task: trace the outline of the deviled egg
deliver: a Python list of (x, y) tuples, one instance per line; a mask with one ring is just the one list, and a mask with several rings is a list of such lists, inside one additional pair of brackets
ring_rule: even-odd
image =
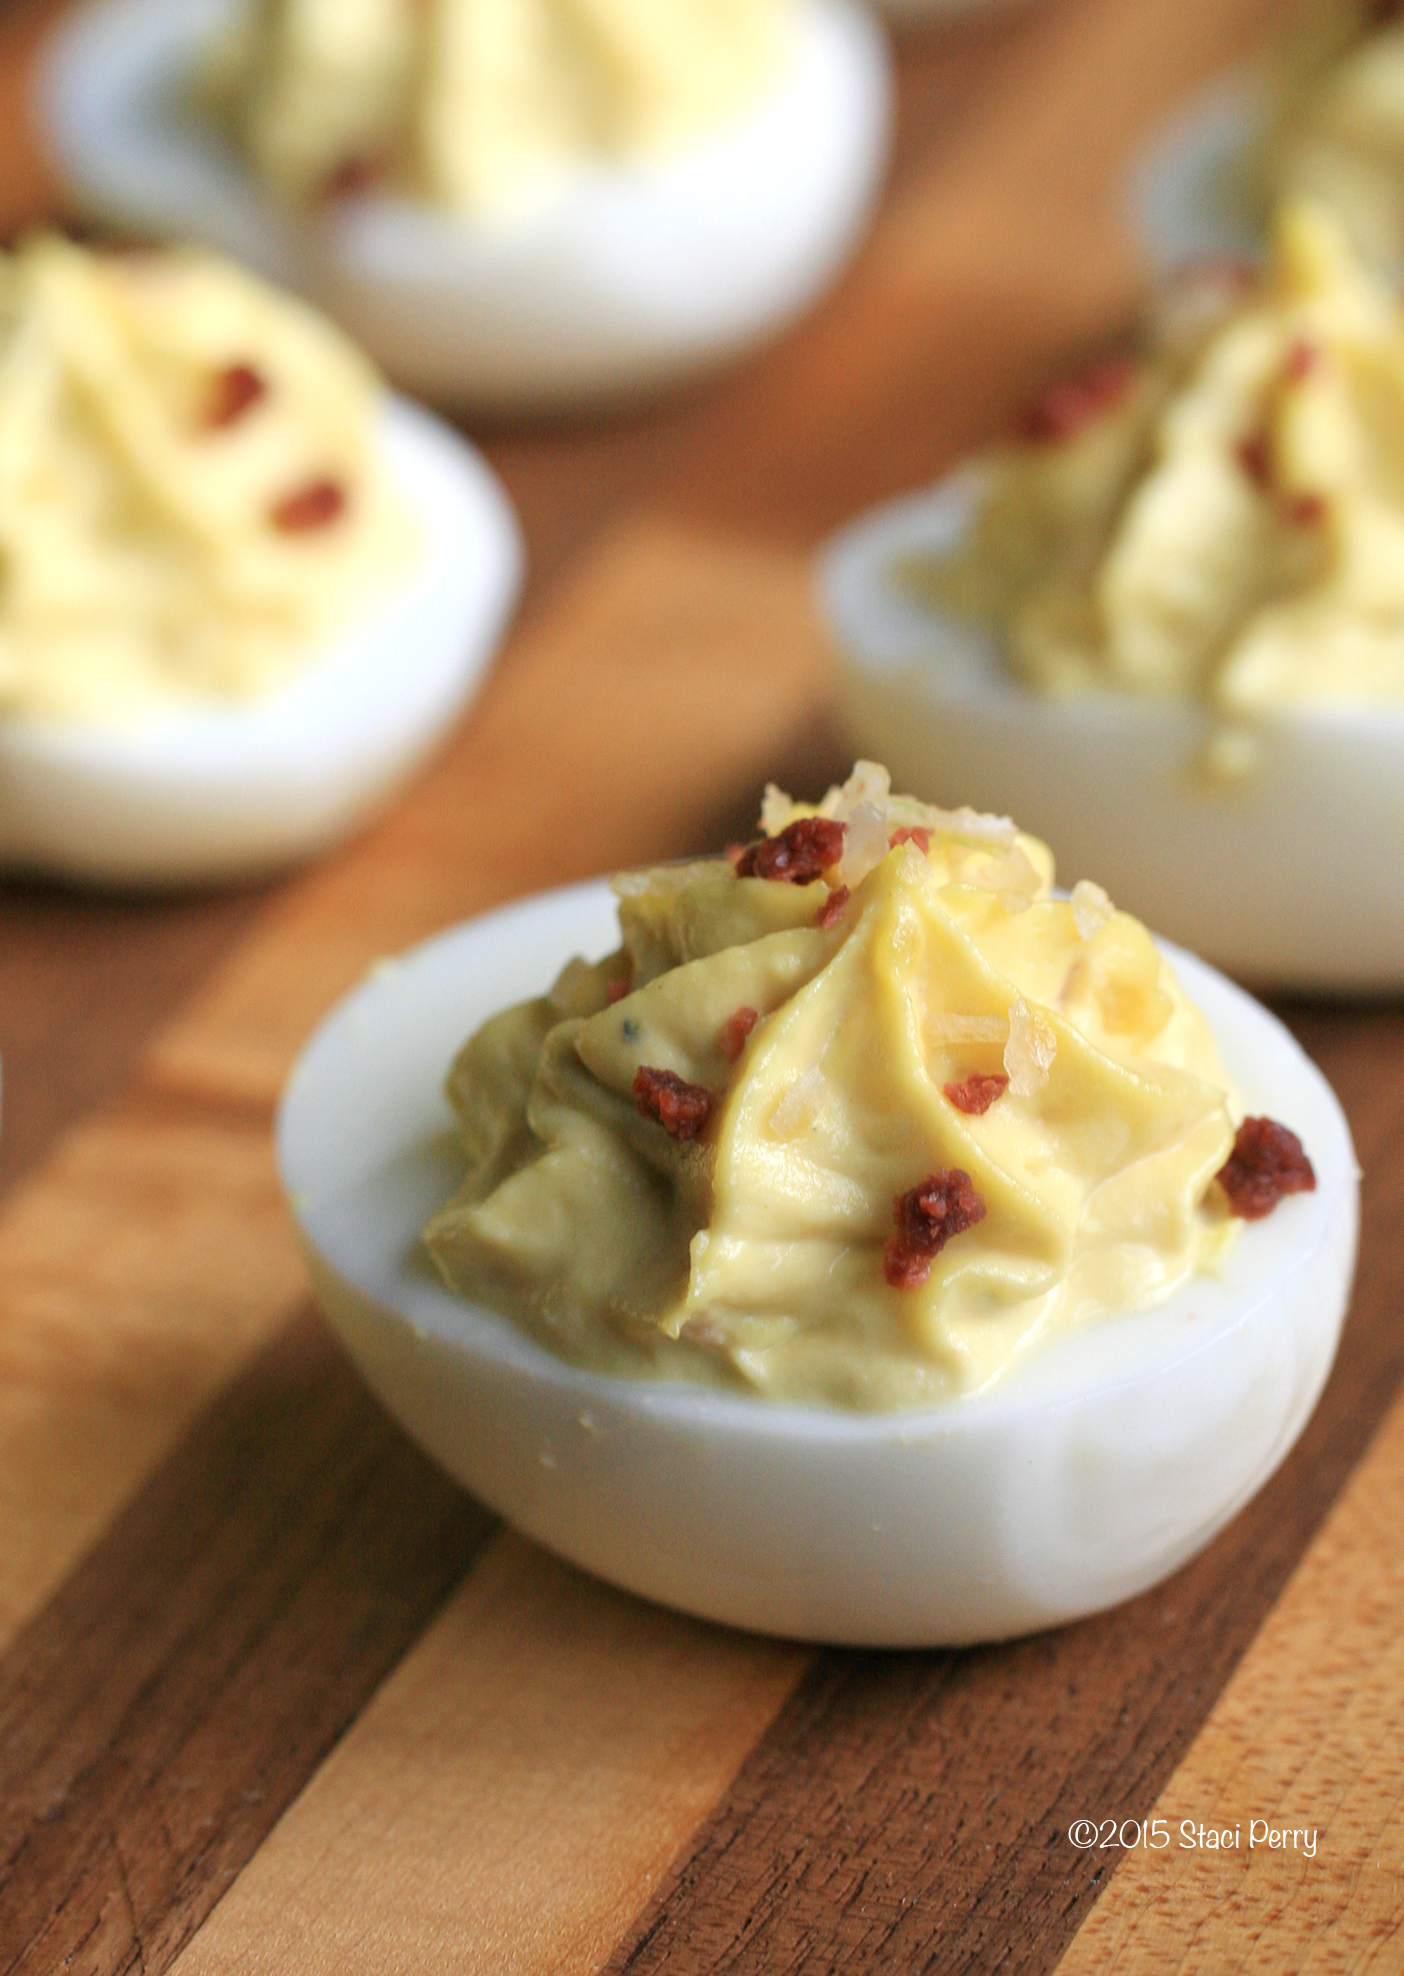
[(485, 465), (451, 432), (386, 393), (361, 353), (314, 313), (201, 250), (98, 256), (57, 238), (34, 238), (0, 262), (0, 862), (112, 882), (185, 882), (259, 870), (320, 846), (357, 822), (422, 755), (463, 703), (496, 642), (520, 579), (516, 523)]
[(296, 0), (254, 10), (241, 0), (95, 0), (62, 23), (42, 65), (39, 102), (51, 152), (85, 209), (137, 232), (202, 237), (308, 294), (345, 325), (399, 383), (438, 400), (541, 407), (659, 386), (750, 344), (803, 308), (832, 278), (857, 241), (882, 181), (890, 116), (890, 78), (882, 32), (856, 0), (594, 0), (578, 11), (551, 0), (435, 0), (421, 8), (368, 0), (352, 11)]
[(1141, 348), (1051, 390), (1017, 439), (939, 487), (857, 524), (832, 545), (821, 576), (852, 736), (919, 787), (956, 786), (989, 807), (1019, 806), (1072, 872), (1096, 871), (1125, 904), (1221, 964), (1255, 979), (1308, 988), (1384, 988), (1404, 982), (1404, 891), (1395, 850), (1404, 821), (1404, 454), (1404, 319), (1394, 295), (1356, 263), (1339, 227), (1322, 208), (1284, 208), (1273, 263), (1261, 277), (1223, 274), (1177, 293)]
[(843, 1643), (915, 1645), (993, 1638), (1064, 1620), (1131, 1596), (1192, 1556), (1266, 1478), (1299, 1433), (1329, 1370), (1353, 1268), (1357, 1180), (1347, 1128), (1326, 1084), (1272, 1017), (1202, 964), (1157, 944), (1092, 885), (1055, 898), (1047, 851), (1004, 819), (894, 799), (883, 771), (865, 764), (814, 807), (769, 794), (759, 841), (723, 857), (551, 895), (462, 927), (381, 970), (329, 1017), (296, 1066), (279, 1117), (280, 1164), (321, 1299), (374, 1390), (453, 1474), (532, 1537), (630, 1589), (729, 1624)]

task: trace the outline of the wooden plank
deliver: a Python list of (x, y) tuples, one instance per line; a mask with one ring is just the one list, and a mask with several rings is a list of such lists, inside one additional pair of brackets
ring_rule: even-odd
[(617, 1594), (510, 1535), (500, 1539), (312, 1782), (178, 1963), (181, 1976), (251, 1976), (294, 1969), (308, 1976), (499, 1976), (553, 1976), (596, 1969), (642, 1896), (722, 1788), (792, 1685), (806, 1657), (796, 1649), (704, 1626)]
[[(1110, 1889), (1059, 1967), (1064, 1976), (1190, 1976), (1190, 1972), (1298, 1971), (1301, 1976), (1396, 1971), (1404, 1966), (1404, 1606), (1404, 1405), (1397, 1405), (1187, 1756), (1147, 1815), (1164, 1819), (1167, 1845), (1127, 1852)], [(1220, 1849), (1203, 1842), (1204, 1827), (1225, 1837)]]
[(411, 1446), (372, 1402), (318, 1319), (309, 1312), (288, 1327), (221, 1399), (0, 1664), (0, 1963), (17, 1976), (74, 1966), (96, 1976), (137, 1968), (153, 1976), (172, 1961), (315, 1768), (425, 1626), (490, 1533), (493, 1522)]
[(3, 1052), (3, 1129), (0, 1133), (0, 1197), (39, 1161), (67, 1127), (98, 1105), (108, 1102), (133, 1078), (150, 1037), (248, 927), (267, 894), (264, 889), (156, 900), (80, 898), (61, 887), (0, 881), (0, 1048)]

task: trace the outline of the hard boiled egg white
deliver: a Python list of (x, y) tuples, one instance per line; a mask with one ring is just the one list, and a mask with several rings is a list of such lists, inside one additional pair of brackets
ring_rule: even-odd
[(798, 58), (788, 82), (757, 113), (666, 161), (578, 170), (553, 196), (517, 215), (480, 223), (390, 196), (368, 195), (304, 217), (279, 208), (187, 102), (204, 51), (238, 0), (99, 0), (67, 17), (50, 44), (40, 75), (41, 116), (55, 160), (85, 209), (138, 233), (200, 237), (313, 298), (347, 328), (398, 383), (440, 401), (540, 407), (659, 386), (750, 344), (803, 308), (831, 280), (854, 246), (875, 200), (886, 160), (891, 91), (886, 44), (873, 18), (853, 0), (804, 0)]
[(434, 745), (471, 693), (498, 642), (521, 582), (522, 552), (515, 517), (487, 465), (456, 434), (415, 407), (386, 396), (382, 443), (422, 530), (421, 554), (393, 589), (274, 693), (246, 705), (206, 704), (127, 727), (0, 718), (0, 864), (107, 883), (164, 885), (232, 878), (282, 864), (329, 844), (365, 817)]
[(539, 991), (571, 953), (602, 955), (617, 943), (613, 895), (599, 883), (545, 896), (458, 928), (379, 970), (329, 1017), (302, 1055), (284, 1096), (278, 1131), (281, 1170), (321, 1301), (369, 1383), (406, 1428), (474, 1494), (535, 1540), (625, 1588), (711, 1619), (788, 1636), (862, 1645), (917, 1646), (998, 1638), (1070, 1619), (1128, 1598), (1171, 1572), (1203, 1546), (1283, 1459), (1315, 1403), (1333, 1357), (1354, 1261), (1358, 1184), (1348, 1130), (1330, 1089), (1283, 1029), (1248, 997), (1188, 955), (1171, 954), (1186, 989), (1207, 1015), (1248, 1108), (1290, 1122), (1314, 1159), (1319, 1186), (1243, 1229), (1220, 1274), (1197, 1278), (1159, 1308), (1102, 1322), (1035, 1351), (998, 1385), (938, 1409), (867, 1416), (764, 1402), (684, 1384), (586, 1374), (546, 1353), (507, 1320), (453, 1296), (433, 1274), (418, 1231), (456, 1182), (444, 1072), (468, 1031), (503, 1005)]
[(889, 763), (896, 782), (931, 800), (1009, 813), (1052, 846), (1062, 883), (1094, 877), (1121, 907), (1229, 970), (1258, 983), (1313, 990), (1376, 990), (1404, 985), (1404, 872), (1397, 852), (1404, 826), (1404, 707), (1316, 708), (1284, 712), (1259, 728), (1257, 765), (1239, 782), (1215, 783), (1200, 768), (1213, 727), (1206, 709), (1111, 692), (1056, 699), (1033, 694), (1005, 668), (995, 635), (930, 609), (903, 586), (898, 573), (904, 560), (949, 554), (970, 523), (980, 488), (978, 468), (866, 516), (835, 538), (821, 564), (820, 589), (837, 659), (845, 728), (855, 752)]

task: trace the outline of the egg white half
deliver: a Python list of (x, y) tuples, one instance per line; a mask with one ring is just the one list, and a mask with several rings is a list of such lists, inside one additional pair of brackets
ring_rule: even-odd
[(509, 1321), (448, 1292), (420, 1247), (419, 1228), (457, 1184), (444, 1073), (468, 1031), (505, 1004), (538, 992), (573, 952), (599, 956), (617, 944), (614, 898), (603, 883), (548, 894), (462, 926), (379, 969), (331, 1014), (304, 1051), (284, 1094), (277, 1133), (281, 1171), (321, 1301), (368, 1383), (409, 1431), (476, 1496), (534, 1539), (623, 1587), (707, 1618), (781, 1635), (854, 1645), (921, 1646), (999, 1638), (1071, 1619), (1130, 1597), (1170, 1573), (1205, 1544), (1281, 1462), (1314, 1406), (1333, 1358), (1354, 1264), (1357, 1174), (1347, 1126), (1329, 1087), (1281, 1026), (1246, 995), (1191, 957), (1169, 950), (1186, 990), (1206, 1014), (1249, 1109), (1284, 1119), (1305, 1141), (1319, 1184), (1243, 1230), (1219, 1275), (1198, 1277), (1158, 1308), (1107, 1320), (1037, 1349), (991, 1390), (933, 1409), (866, 1416), (761, 1401), (684, 1384), (586, 1374), (545, 1352)]
[(837, 661), (845, 731), (856, 752), (888, 763), (896, 784), (930, 800), (1011, 814), (1053, 848), (1061, 882), (1094, 877), (1121, 907), (1232, 972), (1255, 983), (1310, 990), (1383, 990), (1404, 984), (1404, 705), (1290, 710), (1260, 724), (1258, 767), (1240, 783), (1218, 786), (1198, 771), (1213, 726), (1208, 710), (1113, 691), (1056, 699), (1028, 691), (1005, 667), (995, 635), (930, 609), (903, 589), (895, 573), (903, 558), (949, 554), (968, 527), (981, 489), (977, 468), (867, 515), (834, 538), (821, 562), (820, 593)]
[(433, 746), (470, 696), (498, 643), (520, 587), (523, 557), (517, 522), (501, 488), (481, 457), (451, 430), (421, 410), (386, 395), (381, 442), (422, 530), (421, 551), (393, 590), (370, 603), (362, 621), (333, 638), (277, 691), (245, 705), (204, 704), (126, 727), (0, 717), (0, 865), (122, 885), (173, 885), (246, 876), (307, 855), (342, 836), (375, 808)]
[(798, 312), (833, 278), (854, 247), (874, 203), (885, 168), (891, 113), (891, 75), (882, 31), (856, 0), (805, 0), (795, 69), (783, 87), (753, 115), (664, 161), (583, 168), (528, 212), (480, 223), (391, 196), (367, 195), (317, 215), (297, 216), (269, 199), (234, 153), (193, 117), (184, 99), (202, 50), (238, 0), (97, 0), (66, 17), (48, 44), (38, 75), (40, 117), (56, 164), (86, 211), (146, 235), (202, 238), (324, 306), (404, 387), (443, 402), (543, 407), (658, 387), (747, 346)]

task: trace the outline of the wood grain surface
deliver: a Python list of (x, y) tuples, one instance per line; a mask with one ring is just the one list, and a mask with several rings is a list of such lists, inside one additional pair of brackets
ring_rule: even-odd
[[(895, 179), (871, 244), (839, 290), (807, 323), (729, 375), (626, 417), (484, 435), (526, 523), (533, 573), (521, 621), (480, 704), (397, 808), (338, 855), (259, 892), (142, 903), (15, 884), (0, 888), (0, 1037), (7, 1107), (0, 1238), (0, 1969), (762, 1971), (1400, 1968), (1399, 1538), (1404, 1280), (1404, 1018), (1395, 1006), (1284, 1011), (1345, 1102), (1366, 1174), (1361, 1280), (1336, 1373), (1301, 1443), (1272, 1484), (1200, 1560), (1135, 1604), (1050, 1636), (959, 1655), (819, 1654), (692, 1624), (600, 1587), (496, 1528), (387, 1424), (309, 1311), (268, 1148), (272, 1103), (307, 1030), (376, 957), (500, 899), (605, 868), (711, 846), (744, 827), (767, 775), (810, 791), (843, 767), (805, 558), (818, 535), (864, 503), (927, 477), (994, 428), (1035, 381), (1125, 318), (1137, 279), (1114, 215), (1121, 158), (1175, 94), (1234, 53), (1266, 10), (1246, 0), (1060, 0), (904, 43)], [(1075, 1850), (1070, 1823), (1148, 1816), (1312, 1822), (1327, 1836), (1319, 1853)], [(62, 208), (11, 114), (0, 129), (0, 227)], [(0, 110), (22, 101), (24, 61), (52, 6), (36, 0), (0, 19)]]

